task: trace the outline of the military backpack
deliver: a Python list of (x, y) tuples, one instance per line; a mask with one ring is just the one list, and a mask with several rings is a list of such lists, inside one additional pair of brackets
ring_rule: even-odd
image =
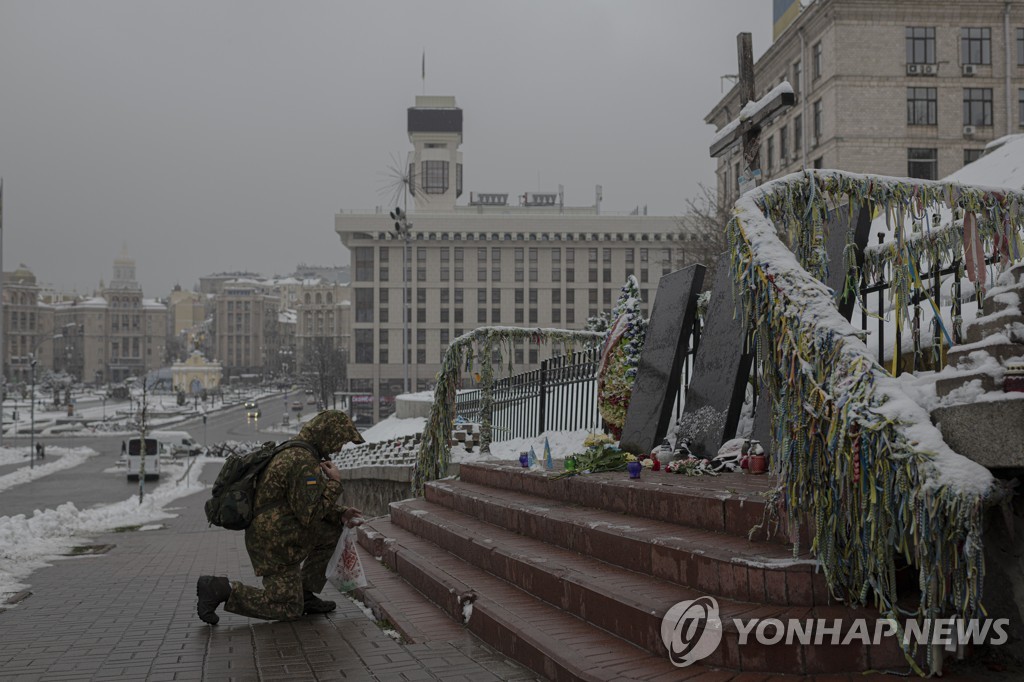
[(233, 530), (243, 530), (249, 526), (256, 515), (255, 502), (257, 481), (260, 475), (276, 454), (284, 450), (293, 447), (301, 447), (306, 449), (319, 459), (319, 454), (314, 446), (302, 440), (289, 440), (278, 445), (271, 441), (264, 442), (259, 448), (244, 455), (232, 455), (227, 458), (213, 485), (212, 496), (205, 504), (205, 513), (210, 524)]

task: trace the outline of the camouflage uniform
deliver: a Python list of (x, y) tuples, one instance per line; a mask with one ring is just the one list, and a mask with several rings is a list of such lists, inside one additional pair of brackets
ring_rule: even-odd
[[(255, 498), (257, 515), (245, 532), (246, 547), (256, 574), (263, 578), (263, 590), (235, 581), (231, 581), (231, 593), (224, 607), (226, 611), (257, 618), (272, 620), (295, 620), (303, 614), (303, 591), (318, 592), (324, 588), (326, 567), (335, 548), (344, 525), (343, 516), (346, 509), (336, 504), (341, 492), (341, 484), (326, 477), (319, 467), (320, 460), (303, 447), (291, 447), (276, 455), (260, 477)], [(324, 455), (337, 451), (347, 442), (362, 443), (363, 439), (344, 412), (329, 410), (319, 414), (301, 428), (298, 438), (312, 445)]]

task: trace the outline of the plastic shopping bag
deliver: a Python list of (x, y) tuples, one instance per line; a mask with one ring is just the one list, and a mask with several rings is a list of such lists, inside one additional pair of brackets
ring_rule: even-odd
[(326, 574), (327, 579), (341, 592), (348, 592), (360, 587), (365, 587), (367, 583), (356, 547), (356, 530), (346, 525), (342, 532), (336, 549), (327, 567)]

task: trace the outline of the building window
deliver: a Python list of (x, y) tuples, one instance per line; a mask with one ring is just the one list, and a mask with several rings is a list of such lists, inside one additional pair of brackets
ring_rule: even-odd
[(373, 288), (355, 288), (355, 322), (373, 322), (374, 292)]
[(552, 305), (561, 305), (561, 289), (551, 289), (551, 301)]
[(478, 308), (478, 323), (486, 324), (486, 308)]
[(575, 249), (571, 248), (567, 248), (565, 254), (566, 265), (565, 280), (566, 282), (570, 283), (574, 282), (575, 264)]
[(603, 289), (603, 303), (606, 307), (611, 305), (611, 296), (612, 292), (611, 289)]
[(538, 314), (536, 308), (529, 308), (529, 324), (537, 324), (538, 320)]
[(1019, 125), (1024, 128), (1024, 89), (1018, 89), (1018, 113)]
[(981, 64), (986, 65), (991, 64), (991, 29), (986, 27), (970, 27), (961, 29), (961, 64)]
[(463, 165), (460, 163), (456, 163), (456, 198), (460, 197), (463, 191)]
[(491, 252), (491, 273), (492, 281), (496, 282), (500, 282), (501, 278), (501, 249), (498, 247), (492, 247)]
[(552, 270), (552, 282), (561, 282), (561, 248), (553, 248), (551, 252)]
[(529, 248), (529, 281), (534, 282), (538, 281), (538, 248)]
[(598, 281), (598, 270), (597, 265), (598, 253), (598, 249), (594, 248), (590, 248), (588, 251), (589, 277), (589, 282), (594, 283)]
[(802, 149), (802, 115), (798, 114), (793, 118), (793, 144), (794, 154)]
[(449, 281), (450, 277), (450, 252), (448, 248), (442, 248), (440, 251), (440, 281), (445, 282)]
[(426, 350), (422, 348), (416, 349), (416, 360), (417, 364), (426, 364)]
[(417, 282), (426, 282), (426, 247), (417, 247), (416, 259), (417, 275)]
[(822, 74), (822, 45), (819, 40), (812, 48), (812, 76), (814, 80), (818, 80)]
[(454, 278), (456, 282), (463, 281), (464, 277), (464, 251), (463, 247), (455, 247), (455, 255)]
[(432, 160), (432, 161), (422, 161), (422, 186), (424, 191), (429, 194), (442, 194), (446, 192), (448, 188), (448, 161), (442, 161)]
[(1024, 28), (1016, 28), (1016, 41), (1017, 63), (1018, 66), (1024, 66)]
[(792, 75), (793, 81), (791, 84), (795, 95), (799, 95), (801, 86), (802, 70), (802, 61), (798, 60), (792, 64)]
[(908, 177), (930, 180), (936, 180), (938, 177), (937, 154), (937, 149), (931, 148), (910, 148), (908, 151)]
[(820, 144), (822, 137), (822, 100), (817, 100), (813, 106), (813, 110), (812, 129), (815, 145)]
[(524, 249), (520, 247), (514, 249), (514, 276), (516, 282), (524, 282)]
[(907, 125), (937, 125), (937, 88), (929, 87), (907, 87)]
[(388, 364), (389, 360), (389, 352), (387, 348), (378, 348), (378, 360), (379, 364), (384, 365)]
[(379, 281), (383, 282), (387, 282), (389, 278), (389, 247), (381, 246), (378, 251), (379, 271)]
[(823, 162), (823, 157), (820, 156), (814, 159), (812, 164), (814, 169), (821, 169), (824, 167)]
[(775, 165), (775, 139), (773, 136), (768, 138), (767, 143), (766, 172), (770, 173)]
[(936, 63), (935, 48), (935, 27), (907, 27), (905, 31), (906, 41), (906, 60), (908, 64), (932, 64)]
[(992, 126), (992, 108), (993, 90), (989, 88), (964, 88), (963, 93), (963, 124), (977, 126)]
[(531, 348), (529, 351), (529, 360), (530, 364), (538, 364), (538, 350), (535, 348)]
[(482, 288), (477, 290), (477, 302), (479, 306), (485, 306), (487, 302), (487, 290)]
[(524, 321), (523, 312), (523, 308), (515, 308), (514, 314), (515, 316), (515, 323), (523, 323)]
[(449, 309), (445, 307), (440, 309), (440, 323), (449, 323)]
[(561, 310), (557, 308), (553, 308), (551, 312), (551, 317), (552, 323), (557, 324), (561, 324)]
[(982, 157), (984, 153), (984, 149), (964, 149), (963, 160), (964, 158), (964, 166), (975, 161)]
[(373, 247), (355, 247), (355, 281), (360, 282), (369, 281), (373, 281), (373, 269), (374, 265), (373, 258)]
[(500, 324), (501, 320), (500, 312), (500, 308), (491, 308), (491, 320), (492, 324)]
[(784, 125), (779, 131), (779, 157), (780, 167), (785, 165), (789, 155), (788, 134), (789, 130), (787, 126)]
[(566, 324), (575, 324), (575, 310), (572, 308), (568, 308), (566, 311)]
[(374, 348), (373, 339), (373, 329), (354, 329), (355, 347), (355, 363), (360, 364), (372, 364), (374, 360), (373, 352)]

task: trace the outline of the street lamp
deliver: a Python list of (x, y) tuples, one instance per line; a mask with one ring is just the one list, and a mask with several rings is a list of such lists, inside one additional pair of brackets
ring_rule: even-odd
[(43, 338), (37, 341), (29, 355), (31, 384), (30, 393), (30, 448), (29, 452), (30, 464), (30, 469), (34, 468), (35, 448), (34, 413), (35, 399), (35, 388), (36, 378), (35, 371), (37, 360), (34, 354), (45, 341), (59, 339), (64, 337), (63, 333), (52, 335), (52, 339)]
[(409, 352), (408, 348), (409, 298), (408, 286), (409, 282), (409, 253), (410, 235), (413, 224), (409, 222), (407, 213), (401, 207), (397, 207), (389, 215), (395, 221), (394, 226), (395, 233), (404, 240), (403, 253), (403, 304), (402, 308), (403, 318), (402, 356), (403, 360), (404, 386), (404, 393), (409, 393)]

